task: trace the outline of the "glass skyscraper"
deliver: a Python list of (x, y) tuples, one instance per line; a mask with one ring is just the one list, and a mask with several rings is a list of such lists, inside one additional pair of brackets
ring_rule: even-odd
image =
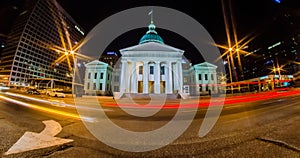
[(1, 54), (0, 59), (0, 82), (9, 84), (18, 85), (25, 84), (28, 79), (37, 78), (51, 78), (66, 81), (72, 81), (72, 71), (73, 63), (72, 57), (74, 52), (71, 50), (83, 39), (85, 34), (83, 29), (75, 21), (55, 0), (23, 0), (19, 3), (24, 3), (24, 7), (17, 18), (8, 36), (5, 48)]

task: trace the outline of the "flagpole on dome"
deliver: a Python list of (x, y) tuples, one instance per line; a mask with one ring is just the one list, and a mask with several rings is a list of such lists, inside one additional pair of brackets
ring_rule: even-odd
[(153, 9), (151, 9), (151, 11), (147, 14), (150, 15), (151, 20), (151, 24), (153, 24)]

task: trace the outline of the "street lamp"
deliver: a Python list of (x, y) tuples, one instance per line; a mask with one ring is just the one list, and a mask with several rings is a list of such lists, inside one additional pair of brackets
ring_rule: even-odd
[[(225, 56), (227, 56), (230, 79), (230, 80), (232, 84), (233, 79), (235, 81), (239, 81), (244, 79), (243, 71), (240, 56), (241, 53), (245, 54), (249, 54), (250, 53), (241, 49), (243, 49), (247, 48), (248, 43), (252, 41), (255, 37), (256, 36), (252, 36), (253, 34), (252, 35), (253, 32), (247, 35), (240, 40), (238, 40), (238, 35), (234, 16), (232, 13), (232, 8), (231, 1), (223, 0), (221, 0), (222, 5), (222, 9), (224, 21), (227, 40), (227, 42), (228, 46), (216, 45), (218, 47), (225, 49), (226, 52), (221, 55), (217, 60), (221, 59)], [(236, 55), (238, 62), (239, 75), (240, 77), (237, 76), (237, 73), (235, 68), (234, 55)], [(239, 92), (240, 90), (240, 83), (238, 86)], [(233, 85), (231, 84), (231, 89), (233, 89)], [(225, 6), (228, 5), (228, 8)], [(226, 12), (229, 11), (228, 13)]]
[(228, 63), (228, 67), (230, 80), (230, 87), (232, 95), (233, 93), (233, 88), (232, 81), (233, 83), (232, 76), (232, 72), (231, 67), (232, 63), (229, 58), (230, 58), (230, 55), (227, 54), (227, 58), (228, 62), (226, 63)]
[(220, 90), (225, 91), (226, 93), (226, 89), (227, 79), (226, 74), (222, 74), (224, 73), (222, 71), (219, 76)]
[[(270, 69), (272, 74), (273, 71), (274, 73), (274, 80), (276, 76), (276, 72), (278, 72), (279, 79), (278, 79), (280, 83), (281, 77), (281, 71), (286, 71), (282, 68), (286, 65), (281, 65), (280, 67), (277, 60), (276, 67), (273, 65), (274, 66)], [(274, 84), (275, 86), (275, 81)]]

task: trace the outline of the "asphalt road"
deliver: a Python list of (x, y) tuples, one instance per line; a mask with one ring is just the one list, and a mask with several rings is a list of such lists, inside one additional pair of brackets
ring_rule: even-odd
[[(129, 152), (118, 150), (103, 143), (96, 138), (85, 126), (82, 121), (74, 116), (78, 116), (77, 112), (75, 108), (46, 103), (40, 103), (25, 99), (17, 99), (20, 101), (31, 104), (50, 109), (54, 109), (57, 111), (51, 112), (29, 107), (6, 101), (0, 98), (0, 153), (4, 157), (76, 157), (97, 157), (101, 158), (112, 157), (134, 157), (138, 158), (145, 157), (192, 157), (190, 158), (207, 157), (217, 158), (224, 157), (288, 157), (295, 158), (300, 157), (300, 95), (296, 95), (288, 97), (278, 98), (262, 101), (236, 104), (224, 107), (222, 112), (216, 124), (205, 137), (198, 137), (199, 128), (208, 109), (204, 107), (197, 109), (196, 115), (187, 130), (177, 139), (167, 146), (155, 150), (144, 152)], [(58, 122), (62, 126), (62, 130), (56, 137), (75, 140), (73, 142), (9, 155), (3, 155), (27, 131), (39, 133), (46, 127), (42, 122), (46, 120), (53, 120)], [(174, 116), (177, 111), (176, 109), (163, 109), (151, 117), (136, 117), (126, 114), (122, 109), (115, 107), (105, 107), (104, 111), (111, 121), (124, 129), (139, 132), (145, 132), (164, 127)], [(92, 121), (98, 122), (107, 119), (99, 116), (99, 110), (91, 109), (83, 109), (84, 113)], [(187, 118), (194, 112), (189, 109), (185, 109), (180, 114), (182, 119), (172, 120), (179, 122)], [(61, 111), (74, 115), (65, 115), (56, 112)], [(148, 109), (133, 109), (136, 111), (142, 111)], [(172, 135), (172, 131), (166, 134)], [(146, 143), (140, 145), (152, 145)], [(131, 144), (122, 144), (125, 146)], [(125, 142), (118, 142), (121, 144)]]

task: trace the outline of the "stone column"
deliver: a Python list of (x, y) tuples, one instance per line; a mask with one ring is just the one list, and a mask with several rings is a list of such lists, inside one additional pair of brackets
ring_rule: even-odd
[(126, 80), (126, 86), (125, 84), (126, 88), (126, 93), (130, 93), (131, 91), (131, 77), (130, 66), (128, 62), (127, 62), (126, 66), (127, 64), (125, 71), (125, 75), (123, 79), (124, 79), (125, 82)]
[(182, 70), (182, 65), (180, 59), (178, 62), (177, 60), (178, 68), (178, 77), (179, 85), (178, 86), (179, 92), (184, 92), (182, 91), (183, 85), (183, 80), (182, 75), (183, 77)]
[(172, 73), (172, 62), (170, 61), (166, 64), (168, 64), (168, 71), (165, 73), (167, 73), (168, 81), (167, 79), (166, 89), (166, 93), (168, 94), (172, 94), (173, 92), (173, 80), (172, 76), (173, 78)]
[(149, 77), (148, 72), (148, 61), (144, 61), (143, 72), (143, 93), (149, 93), (148, 90), (148, 75)]
[(155, 65), (156, 63), (155, 67), (155, 71), (154, 76), (155, 80), (154, 87), (154, 93), (156, 94), (160, 94), (160, 62), (156, 62)]
[(170, 64), (172, 65), (173, 75), (174, 73), (172, 80), (173, 78), (173, 82), (174, 86), (173, 85), (174, 89), (174, 90), (178, 90), (179, 89), (178, 86), (179, 81), (178, 78), (179, 78), (178, 73), (178, 69), (177, 62), (174, 64)]
[(123, 60), (121, 61), (122, 63), (121, 73), (120, 80), (120, 92), (124, 92), (122, 93), (126, 92), (126, 84), (127, 86), (126, 79), (127, 81), (126, 73), (127, 61)]
[(132, 65), (131, 76), (131, 93), (137, 93), (137, 75), (136, 72), (137, 74), (136, 67), (136, 61), (132, 61)]

